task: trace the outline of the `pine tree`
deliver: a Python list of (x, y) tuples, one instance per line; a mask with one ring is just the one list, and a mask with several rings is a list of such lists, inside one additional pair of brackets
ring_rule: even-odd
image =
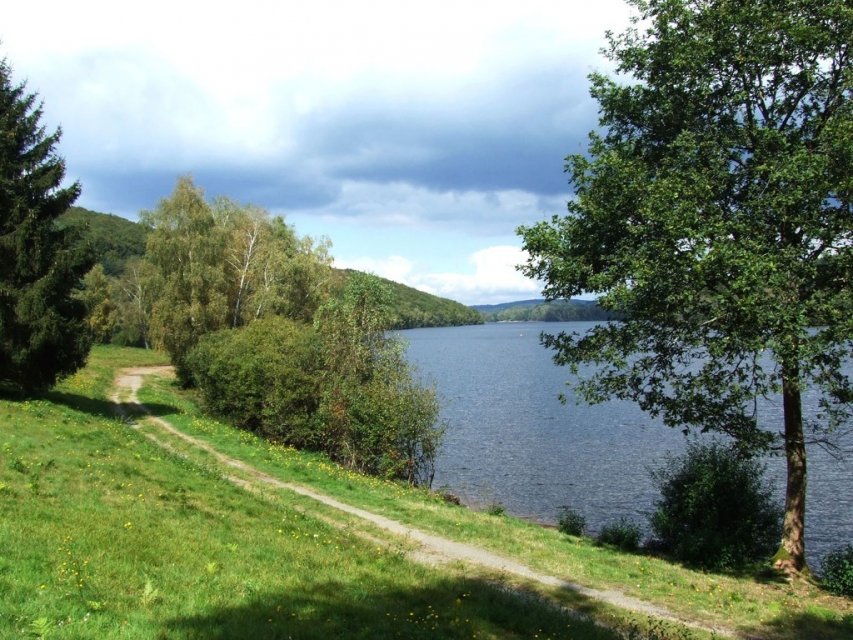
[(11, 67), (3, 59), (0, 63), (0, 384), (12, 385), (27, 392), (51, 387), (59, 377), (72, 373), (84, 364), (91, 342), (85, 323), (86, 306), (71, 295), (93, 263), (90, 255), (73, 239), (72, 232), (58, 229), (54, 222), (77, 198), (81, 189), (78, 183), (62, 188), (65, 171), (65, 161), (54, 152), (62, 130), (49, 134), (41, 124), (42, 106), (36, 94), (27, 92), (24, 83), (13, 84)]

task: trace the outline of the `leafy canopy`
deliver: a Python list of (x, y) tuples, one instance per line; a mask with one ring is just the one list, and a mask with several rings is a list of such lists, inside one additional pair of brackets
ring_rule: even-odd
[(592, 95), (599, 102), (601, 131), (590, 134), (589, 154), (568, 156), (566, 168), (577, 196), (568, 204), (569, 215), (519, 230), (530, 257), (524, 273), (545, 281), (545, 294), (554, 299), (586, 292), (601, 293), (600, 306), (627, 314), (626, 321), (600, 327), (585, 337), (562, 335), (547, 338), (561, 364), (599, 363), (599, 371), (580, 388), (593, 402), (612, 396), (634, 400), (670, 425), (725, 431), (749, 448), (771, 445), (772, 434), (758, 429), (754, 398), (779, 391), (786, 376), (795, 387), (809, 378), (823, 390), (821, 427), (829, 430), (848, 419), (851, 387), (840, 366), (849, 353), (853, 333), (851, 171), (853, 155), (853, 80), (848, 49), (853, 37), (853, 7), (839, 0), (803, 1), (639, 0), (631, 2), (640, 11), (634, 27), (621, 35), (609, 34), (608, 55), (630, 82), (622, 84), (604, 74), (592, 74)]

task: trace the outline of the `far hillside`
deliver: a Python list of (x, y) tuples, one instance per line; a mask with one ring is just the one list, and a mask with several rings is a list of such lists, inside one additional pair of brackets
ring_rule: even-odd
[(592, 321), (613, 319), (615, 315), (599, 307), (596, 301), (580, 300), (562, 300), (549, 302), (543, 299), (532, 299), (492, 305), (477, 305), (472, 308), (481, 314), (486, 322), (511, 322), (534, 321), (554, 322), (575, 321)]
[[(394, 314), (396, 318), (392, 328), (402, 329), (483, 324), (484, 320), (481, 314), (475, 309), (449, 299), (436, 296), (390, 280), (379, 278), (392, 290)], [(353, 270), (345, 270), (347, 274)]]
[(110, 276), (117, 276), (123, 272), (125, 262), (130, 258), (144, 255), (148, 231), (145, 226), (115, 215), (96, 212), (79, 207), (71, 207), (66, 213), (58, 218), (59, 227), (75, 227), (80, 229), (83, 241), (90, 245), (94, 251), (98, 262), (102, 265), (106, 274)]
[[(80, 231), (82, 240), (94, 250), (97, 261), (103, 266), (105, 274), (112, 277), (121, 275), (127, 260), (133, 257), (142, 257), (145, 253), (148, 230), (144, 225), (112, 214), (96, 212), (79, 207), (73, 207), (60, 217), (58, 222), (61, 227), (77, 227)], [(397, 329), (482, 324), (484, 319), (477, 311), (458, 302), (432, 295), (392, 281), (382, 279), (393, 291), (393, 311), (396, 318), (393, 328)]]

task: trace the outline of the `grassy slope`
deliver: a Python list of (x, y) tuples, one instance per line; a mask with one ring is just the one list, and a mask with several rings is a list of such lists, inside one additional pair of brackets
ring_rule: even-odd
[[(43, 400), (0, 403), (0, 637), (36, 636), (73, 638), (98, 637), (150, 638), (351, 637), (612, 637), (607, 632), (581, 624), (531, 600), (519, 600), (451, 570), (432, 570), (409, 563), (394, 547), (378, 546), (330, 525), (312, 513), (338, 520), (346, 519), (284, 492), (253, 496), (224, 481), (208, 455), (187, 451), (187, 458), (164, 452), (112, 416), (105, 396), (116, 366), (162, 362), (158, 355), (136, 350), (105, 348), (94, 351), (92, 364)], [(318, 457), (274, 446), (199, 415), (190, 397), (163, 380), (143, 389), (142, 397), (153, 410), (187, 431), (284, 480), (303, 482), (346, 501), (447, 536), (480, 544), (540, 569), (597, 588), (616, 588), (712, 624), (724, 624), (767, 637), (847, 638), (853, 631), (853, 604), (827, 596), (812, 587), (698, 573), (648, 557), (618, 553), (510, 518), (489, 516), (444, 503), (432, 495), (346, 472)], [(553, 596), (613, 622), (613, 612), (562, 592)]]
[[(22, 402), (0, 401), (0, 637), (97, 638), (228, 638), (293, 637), (433, 638), (504, 637), (564, 637), (569, 626), (582, 638), (612, 638), (613, 634), (570, 619), (546, 605), (520, 601), (483, 583), (410, 564), (396, 550), (373, 544), (300, 511), (294, 497), (287, 494), (250, 495), (227, 482), (203, 460), (186, 459), (163, 451), (111, 415), (105, 394), (116, 364), (159, 363), (157, 354), (103, 347), (95, 351), (90, 368), (68, 380), (46, 398)], [(251, 460), (258, 454), (257, 442), (242, 452)], [(169, 411), (173, 405), (154, 405), (158, 411)]]

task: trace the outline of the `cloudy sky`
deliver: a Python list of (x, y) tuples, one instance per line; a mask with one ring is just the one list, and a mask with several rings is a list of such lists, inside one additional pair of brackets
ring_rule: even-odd
[(606, 29), (620, 31), (628, 24), (629, 11), (622, 0), (429, 1), (251, 0), (230, 3), (150, 0), (143, 3), (67, 1), (9, 3), (0, 22), (0, 54), (44, 101), (44, 124), (64, 129), (60, 150), (71, 178), (80, 180), (84, 191), (77, 205), (134, 219), (170, 193), (178, 175), (190, 174), (209, 196), (225, 195), (284, 216), (302, 234), (331, 237), (336, 265), (363, 269), (470, 305), (537, 297), (540, 287), (516, 273), (513, 266), (523, 260), (515, 228), (564, 212), (570, 193), (562, 168), (565, 155), (585, 150), (586, 133), (596, 125), (596, 104), (588, 97), (588, 73), (609, 68), (600, 53)]

